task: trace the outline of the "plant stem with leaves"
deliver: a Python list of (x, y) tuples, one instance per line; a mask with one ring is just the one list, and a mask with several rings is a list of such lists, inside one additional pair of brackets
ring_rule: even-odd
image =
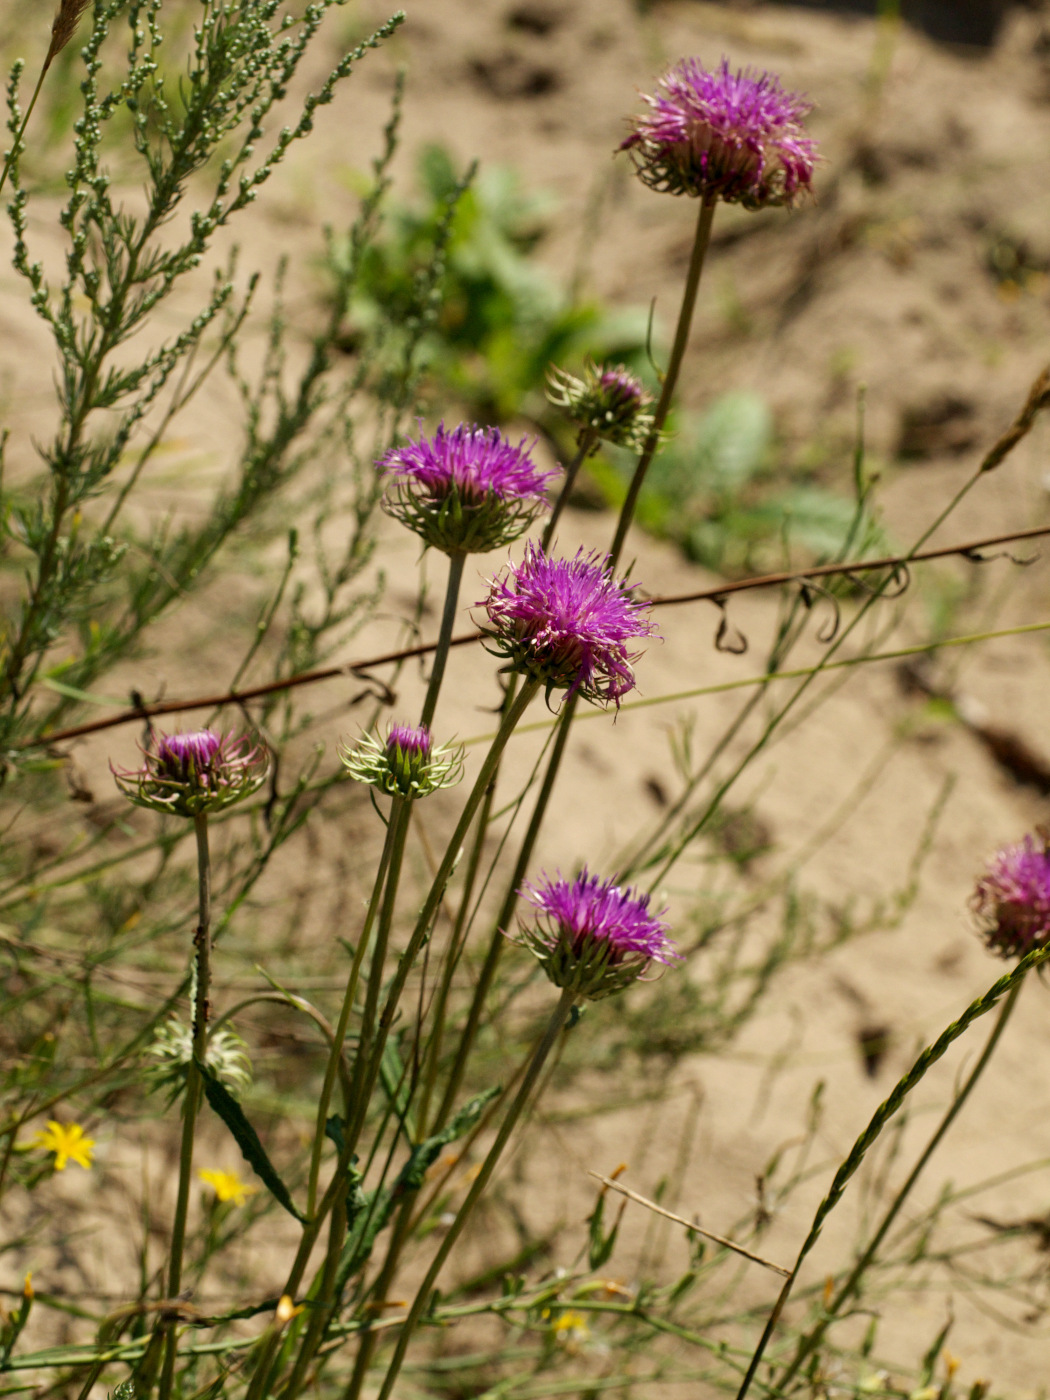
[[(562, 992), (541, 1039), (532, 1053), (517, 1094), (505, 1114), (495, 1140), (419, 1286), (400, 1331), (397, 1344), (377, 1400), (388, 1400), (397, 1379), (415, 1328), (430, 1300), (432, 1289), (446, 1261), (492, 1175), (534, 1088), (545, 1063), (572, 1011), (577, 995), (570, 987)], [(357, 1394), (348, 1391), (343, 1400), (357, 1400)]]
[[(207, 812), (201, 812), (194, 818), (198, 869), (198, 923), (194, 935), (194, 998), (191, 1059), (188, 1066), (184, 1098), (183, 1127), (179, 1160), (179, 1174), (167, 1280), (167, 1297), (174, 1303), (180, 1293), (197, 1114), (202, 1094), (202, 1068), (206, 1063), (208, 1028), (210, 971), (211, 875)], [(176, 1322), (166, 1323), (165, 1350), (158, 1400), (171, 1400), (177, 1353)]]

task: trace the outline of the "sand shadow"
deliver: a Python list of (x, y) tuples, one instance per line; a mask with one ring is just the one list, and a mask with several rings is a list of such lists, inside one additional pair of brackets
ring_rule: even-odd
[[(986, 48), (994, 45), (1005, 15), (1017, 0), (902, 0), (901, 11), (906, 21), (937, 41)], [(770, 0), (771, 3), (809, 9), (873, 16), (879, 12), (879, 0)]]

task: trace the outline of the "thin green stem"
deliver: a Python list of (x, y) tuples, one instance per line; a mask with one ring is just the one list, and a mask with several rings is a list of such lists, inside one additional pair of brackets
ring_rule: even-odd
[(441, 978), (433, 1009), (431, 1034), (426, 1049), (421, 1094), (416, 1116), (418, 1141), (426, 1136), (431, 1105), (442, 1053), (448, 1002), (454, 977), (466, 940), (471, 904), (483, 853), (495, 795), (497, 776), (495, 772), (485, 794), (475, 828), (474, 838), (467, 864), (458, 911), (441, 972)]
[[(413, 1300), (400, 1332), (397, 1345), (377, 1400), (388, 1400), (397, 1379), (414, 1330), (430, 1299), (432, 1290), (439, 1274), (481, 1195), (485, 1190), (512, 1132), (528, 1101), (545, 1062), (571, 1012), (576, 996), (572, 989), (564, 989), (540, 1041), (533, 1052), (516, 1097), (508, 1108), (495, 1140), (480, 1170), (444, 1238)], [(348, 1391), (343, 1400), (356, 1400), (356, 1395)]]
[[(486, 999), (502, 955), (503, 929), (509, 924), (517, 899), (517, 892), (525, 876), (563, 758), (576, 705), (575, 697), (565, 703), (559, 719), (559, 730), (553, 746), (542, 785), (488, 949), (438, 1117), (443, 1122), (456, 1097), (475, 1038)], [(623, 548), (644, 478), (659, 446), (660, 433), (665, 422), (684, 358), (714, 214), (715, 202), (703, 200), (699, 211), (690, 265), (680, 307), (675, 339), (651, 429), (621, 510), (609, 561), (610, 570), (615, 567)]]
[[(382, 1301), (386, 1297), (398, 1266), (404, 1246), (411, 1233), (412, 1219), (412, 1200), (404, 1201), (396, 1219), (387, 1253), (380, 1271), (370, 1291), (376, 1300)], [(344, 1397), (355, 1397), (359, 1395), (381, 1335), (370, 1327), (361, 1332), (353, 1370)]]
[[(333, 1174), (314, 1216), (305, 1223), (299, 1246), (283, 1292), (292, 1298), (296, 1296), (323, 1223), (339, 1195), (346, 1190), (346, 1175), (367, 1116), (367, 1109), (379, 1072), (386, 1043), (407, 978), (429, 930), (455, 865), (461, 847), (508, 740), (542, 682), (528, 678), (515, 702), (509, 707), (466, 802), (407, 946), (402, 954), (386, 1000), (364, 1072), (354, 1080), (353, 1101), (348, 1107), (348, 1118), (352, 1115)], [(261, 1400), (273, 1390), (272, 1368), (281, 1338), (270, 1329), (258, 1342), (260, 1350), (245, 1400)], [(393, 879), (392, 874), (387, 881), (388, 894)]]
[(845, 1302), (853, 1295), (914, 1186), (989, 1063), (1020, 995), (1024, 981), (1018, 981), (1006, 997), (984, 1049), (973, 1070), (953, 1100), (913, 1167), (905, 1182), (897, 1192), (871, 1240), (836, 1294), (824, 1308), (820, 1320), (808, 1335), (800, 1340), (796, 1354), (774, 1388), (778, 1392), (794, 1377), (805, 1360), (819, 1345), (825, 1333)]
[(420, 725), (429, 727), (432, 723), (445, 670), (457, 609), (464, 568), (467, 556), (462, 552), (450, 553), (447, 585), (439, 636), (433, 660), (430, 678), (421, 716)]
[(521, 691), (506, 712), (465, 805), (417, 920), (408, 944), (401, 956), (383, 1008), (366, 1078), (360, 1089), (349, 1139), (355, 1143), (363, 1126), (369, 1100), (378, 1074), (387, 1037), (397, 1012), (399, 1000), (416, 957), (426, 938), (475, 815), (498, 765), (502, 753), (519, 720), (541, 686), (541, 681), (531, 677), (525, 680)]
[(636, 467), (622, 507), (610, 555), (609, 568), (614, 570), (622, 552), (645, 477), (659, 447), (660, 435), (668, 414), (686, 351), (702, 272), (708, 246), (717, 200), (704, 198), (700, 205), (691, 256), (672, 349), (650, 431)]
[(571, 720), (577, 704), (577, 696), (565, 701), (559, 720), (559, 726), (541, 788), (495, 923), (489, 946), (479, 976), (436, 1120), (437, 1125), (446, 1122), (457, 1098), (491, 987), (507, 940), (504, 932), (510, 925), (518, 899), (518, 892), (526, 875), (553, 790), (569, 735)]
[(996, 981), (982, 996), (969, 1005), (959, 1018), (948, 1026), (931, 1046), (927, 1047), (877, 1110), (838, 1170), (827, 1194), (816, 1211), (810, 1230), (802, 1245), (790, 1275), (785, 1281), (771, 1313), (735, 1400), (745, 1400), (766, 1348), (790, 1295), (803, 1263), (820, 1237), (826, 1218), (839, 1202), (850, 1180), (887, 1124), (928, 1071), (973, 1022), (993, 1009), (999, 1001), (1020, 986), (1029, 971), (1050, 959), (1050, 944), (1034, 949), (1023, 958), (1012, 971)]
[(318, 1180), (328, 1112), (359, 981), (360, 974), (395, 843), (404, 839), (403, 812), (408, 805), (395, 798), (390, 812), (385, 840), (370, 900), (355, 952), (340, 1014), (331, 1046), (318, 1108), (309, 1177), (307, 1215), (312, 1217), (316, 1203)]
[(541, 537), (541, 547), (545, 552), (549, 551), (560, 516), (570, 495), (580, 468), (588, 456), (593, 452), (599, 441), (599, 434), (592, 428), (584, 428), (579, 435), (576, 453), (566, 468), (561, 488), (552, 508), (551, 514)]
[[(400, 882), (401, 870), (411, 808), (410, 803), (405, 803), (401, 822), (403, 828), (392, 849), (391, 866), (384, 894), (370, 970), (356, 1057), (346, 1109), (347, 1118), (355, 1125), (350, 1131), (351, 1140), (356, 1140), (370, 1099), (374, 1080), (368, 1080), (381, 989)], [(377, 1069), (382, 1057), (380, 1053)], [(368, 1083), (367, 1092), (363, 1086)]]
[(51, 57), (49, 56), (42, 67), (36, 85), (11, 149), (7, 154), (0, 177), (0, 193), (2, 191), (13, 163), (22, 154), (24, 136), (30, 119), (41, 91), (45, 77), (50, 67)]
[[(195, 992), (192, 1034), (192, 1054), (187, 1073), (178, 1183), (167, 1284), (167, 1297), (173, 1301), (178, 1298), (181, 1286), (196, 1121), (202, 1086), (200, 1066), (205, 1063), (208, 1032), (210, 961), (211, 875), (206, 811), (194, 817), (198, 862), (198, 922), (194, 937)], [(160, 1383), (159, 1400), (170, 1400), (174, 1379), (177, 1350), (176, 1322), (170, 1320), (166, 1325), (164, 1362)]]

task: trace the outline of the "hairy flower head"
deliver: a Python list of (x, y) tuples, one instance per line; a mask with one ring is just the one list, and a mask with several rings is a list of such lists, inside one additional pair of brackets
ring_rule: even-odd
[[(183, 1089), (193, 1057), (193, 1034), (191, 1028), (176, 1015), (172, 1015), (155, 1029), (153, 1040), (144, 1053), (152, 1060), (146, 1071), (147, 1080), (152, 1088), (170, 1090), (172, 1102)], [(252, 1083), (252, 1068), (246, 1043), (230, 1026), (219, 1026), (209, 1032), (204, 1058), (204, 1065), (237, 1097)]]
[(603, 881), (584, 868), (574, 880), (544, 877), (535, 884), (527, 883), (519, 892), (540, 914), (532, 923), (521, 925), (521, 940), (540, 962), (551, 981), (559, 987), (577, 991), (581, 998), (596, 1000), (611, 995), (637, 980), (653, 962), (668, 965), (679, 957), (667, 935), (668, 925), (649, 909), (650, 896), (617, 885), (614, 880)]
[(453, 786), (462, 776), (463, 751), (461, 746), (435, 746), (428, 727), (394, 724), (390, 728), (385, 742), (370, 734), (365, 734), (355, 746), (340, 746), (339, 756), (351, 777), (389, 795), (412, 799), (425, 796), (439, 788)]
[(45, 1129), (37, 1131), (34, 1137), (34, 1145), (55, 1155), (54, 1166), (55, 1171), (64, 1171), (70, 1160), (86, 1170), (92, 1166), (95, 1140), (85, 1136), (83, 1128), (76, 1123), (64, 1124), (50, 1119)]
[(642, 451), (655, 421), (650, 408), (653, 400), (638, 378), (622, 365), (600, 366), (589, 360), (584, 366), (582, 380), (553, 366), (549, 371), (547, 396), (550, 401), (565, 410), (584, 432), (589, 430), (600, 437), (636, 452)]
[(539, 469), (530, 457), (531, 442), (524, 438), (515, 446), (496, 429), (463, 424), (447, 431), (442, 423), (432, 437), (422, 436), (386, 453), (376, 464), (392, 478), (393, 487), (383, 503), (388, 512), (416, 533), (428, 545), (447, 553), (486, 553), (521, 536), (545, 506), (545, 485), (557, 473)]
[(481, 628), (493, 652), (508, 659), (510, 668), (544, 681), (549, 696), (556, 688), (600, 704), (616, 703), (636, 685), (632, 664), (640, 653), (627, 650), (632, 639), (653, 635), (656, 630), (646, 614), (648, 605), (632, 596), (634, 589), (608, 572), (606, 558), (580, 550), (573, 559), (553, 559), (530, 541), (521, 564), (510, 564), (492, 579), (488, 596), (480, 604), (487, 611), (489, 626)]
[(186, 817), (192, 817), (230, 805), (255, 791), (265, 780), (269, 768), (265, 749), (252, 746), (249, 738), (220, 735), (209, 729), (193, 732), (155, 735), (150, 748), (143, 750), (144, 765), (138, 770), (119, 770), (110, 765), (118, 787), (135, 805)]
[(817, 157), (815, 142), (806, 134), (803, 122), (813, 105), (801, 95), (784, 90), (776, 76), (747, 69), (732, 72), (725, 57), (717, 70), (709, 71), (695, 58), (686, 58), (671, 68), (659, 81), (659, 94), (643, 97), (651, 110), (634, 119), (634, 128), (618, 149), (631, 151), (641, 181), (655, 190), (741, 203), (752, 210), (771, 205), (790, 205), (800, 192), (810, 190)]
[(1038, 843), (1029, 835), (1021, 842), (1004, 846), (997, 851), (978, 880), (970, 902), (986, 945), (1004, 958), (1024, 955), (1050, 938), (1050, 843), (1041, 834)]

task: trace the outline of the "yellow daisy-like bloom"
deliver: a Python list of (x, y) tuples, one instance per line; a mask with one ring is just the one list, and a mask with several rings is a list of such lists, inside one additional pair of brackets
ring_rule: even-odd
[(575, 1354), (581, 1345), (589, 1339), (590, 1332), (586, 1317), (578, 1311), (570, 1310), (560, 1314), (553, 1323), (552, 1330), (559, 1343), (571, 1354)]
[(214, 1189), (219, 1202), (232, 1202), (236, 1205), (240, 1206), (245, 1204), (249, 1195), (255, 1194), (258, 1190), (256, 1186), (242, 1182), (236, 1173), (217, 1170), (203, 1169), (198, 1172), (199, 1178)]
[(86, 1137), (81, 1126), (75, 1123), (65, 1124), (50, 1119), (46, 1129), (40, 1130), (34, 1135), (34, 1145), (55, 1154), (54, 1169), (63, 1172), (70, 1160), (85, 1169), (92, 1167), (94, 1139)]

